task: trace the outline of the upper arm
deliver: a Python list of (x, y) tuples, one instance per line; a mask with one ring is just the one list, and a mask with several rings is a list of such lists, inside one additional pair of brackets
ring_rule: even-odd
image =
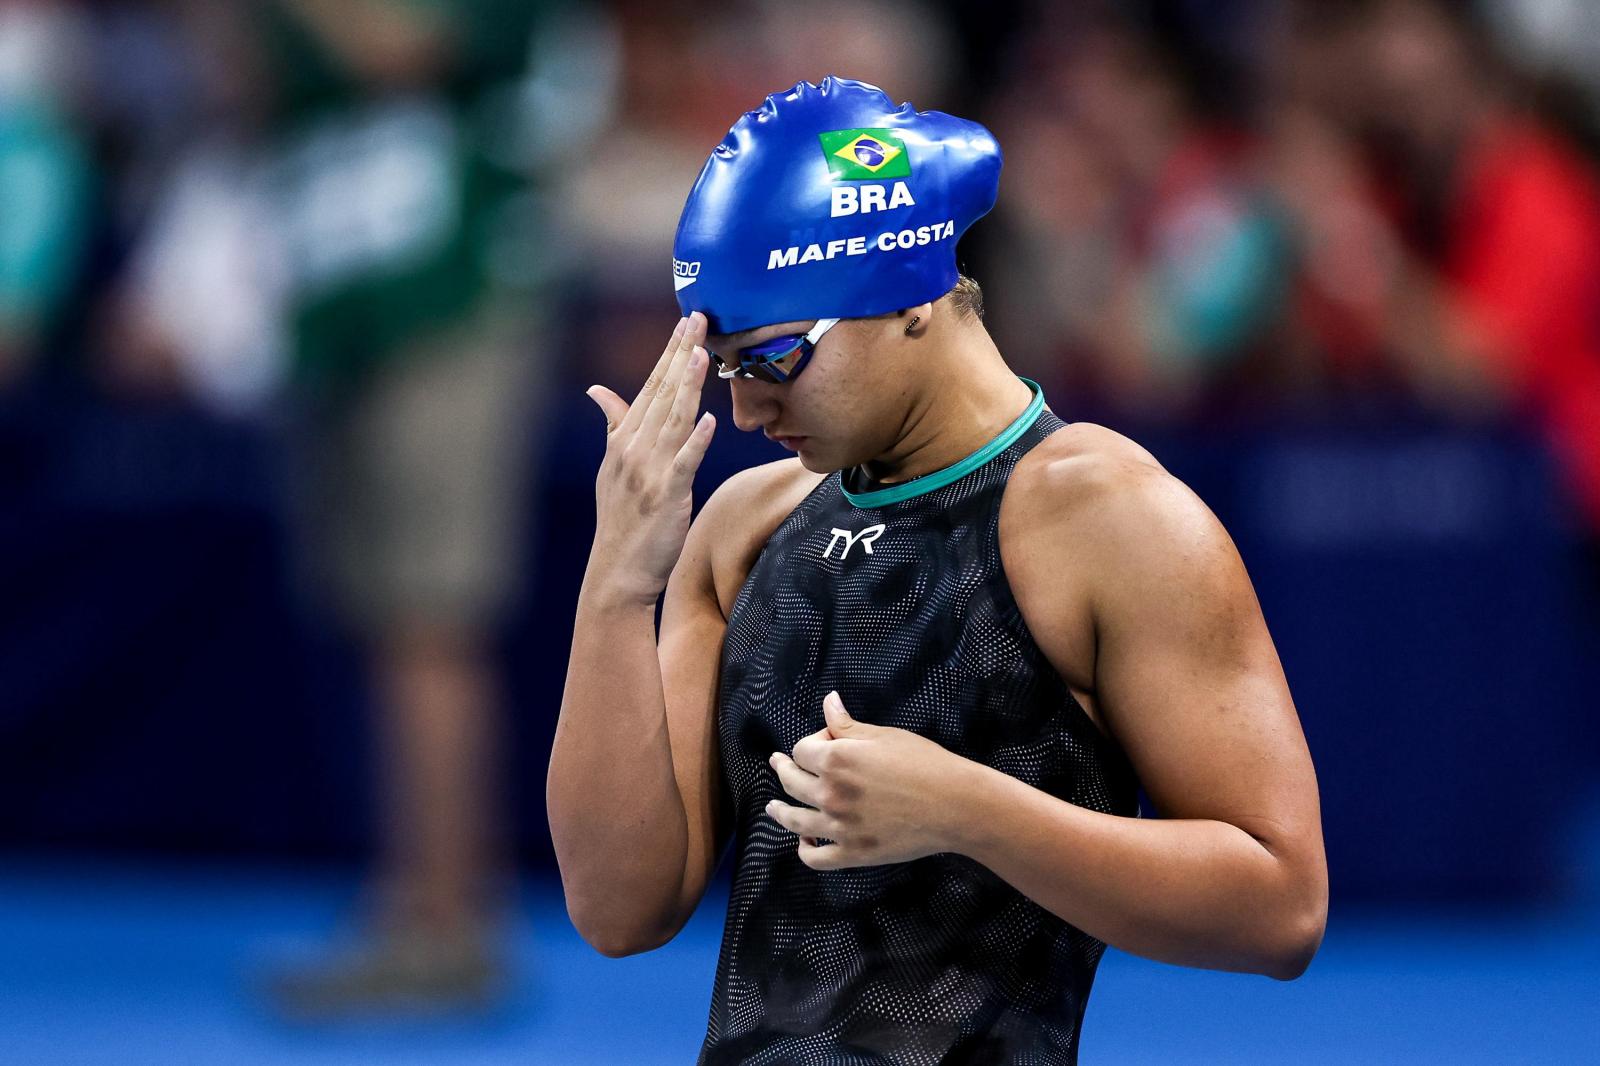
[(726, 627), (713, 576), (713, 554), (725, 510), (714, 493), (690, 528), (684, 550), (670, 575), (664, 599), (658, 650), (674, 772), (687, 819), (687, 850), (678, 910), (679, 926), (691, 916), (707, 887), (726, 842), (730, 820), (723, 808), (721, 773), (715, 726), (721, 652)]
[(1096, 686), (1105, 714), (1157, 809), (1167, 817), (1216, 819), (1237, 826), (1306, 876), (1324, 877), (1319, 801), (1311, 759), (1285, 678), (1251, 584), (1234, 544), (1212, 513), (1179, 481), (1147, 467), (1128, 486), (1112, 490), (1103, 510), (1097, 551), (1105, 554), (1091, 604), (1097, 633)]
[(1070, 460), (1032, 484), (1048, 498), (1031, 532), (1073, 566), (1033, 566), (1028, 573), (1041, 632), (1070, 631), (1089, 643), (1089, 684), (1108, 729), (1128, 756), (1157, 810), (1166, 817), (1214, 819), (1238, 826), (1313, 885), (1325, 879), (1318, 794), (1310, 756), (1279, 660), (1239, 553), (1218, 520), (1188, 488), (1151, 462), (1089, 458)]
[(726, 614), (771, 525), (780, 520), (814, 480), (794, 476), (804, 473), (797, 460), (786, 460), (740, 471), (718, 487), (695, 518), (666, 588), (658, 644), (669, 738), (676, 780), (687, 818), (687, 851), (678, 905), (678, 922), (687, 922), (702, 897), (731, 836), (732, 820), (723, 785), (716, 729), (721, 654), (727, 625)]

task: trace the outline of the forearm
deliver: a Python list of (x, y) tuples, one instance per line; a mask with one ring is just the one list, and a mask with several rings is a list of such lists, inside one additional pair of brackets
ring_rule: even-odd
[(1174, 964), (1266, 974), (1288, 980), (1303, 971), (1320, 940), (1326, 904), (1323, 891), (1245, 830), (1220, 821), (1140, 819), (1103, 814), (1064, 801), (988, 766), (969, 762), (968, 780), (951, 829), (953, 850), (981, 863), (1039, 905), (1087, 933), (1130, 953)]
[(675, 914), (687, 849), (687, 820), (673, 768), (652, 604), (609, 594), (591, 568), (579, 597), (570, 662), (547, 777), (547, 810), (570, 915), (582, 934), (602, 949), (627, 946), (669, 924)]

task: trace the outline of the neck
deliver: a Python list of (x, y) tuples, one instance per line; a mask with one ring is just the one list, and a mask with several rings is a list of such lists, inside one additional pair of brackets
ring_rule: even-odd
[(949, 370), (936, 376), (913, 400), (894, 448), (861, 465), (864, 473), (878, 483), (893, 485), (954, 465), (995, 438), (1024, 411), (1033, 397), (1030, 388), (1005, 364), (985, 329), (972, 329), (941, 364)]

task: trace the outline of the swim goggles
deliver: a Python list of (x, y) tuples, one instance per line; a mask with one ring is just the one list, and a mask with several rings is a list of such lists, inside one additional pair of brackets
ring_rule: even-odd
[(837, 318), (820, 319), (805, 335), (782, 335), (739, 350), (737, 366), (731, 365), (715, 353), (707, 351), (717, 368), (718, 377), (722, 379), (745, 378), (781, 384), (797, 377), (807, 362), (816, 344), (825, 333), (841, 320)]

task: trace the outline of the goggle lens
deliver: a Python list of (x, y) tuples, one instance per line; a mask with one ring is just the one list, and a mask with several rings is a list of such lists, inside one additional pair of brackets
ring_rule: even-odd
[(822, 319), (807, 335), (785, 335), (768, 339), (760, 343), (740, 350), (738, 367), (732, 366), (716, 353), (709, 353), (716, 364), (719, 378), (728, 379), (743, 377), (763, 380), (773, 383), (782, 383), (792, 379), (802, 369), (816, 343), (839, 319)]

